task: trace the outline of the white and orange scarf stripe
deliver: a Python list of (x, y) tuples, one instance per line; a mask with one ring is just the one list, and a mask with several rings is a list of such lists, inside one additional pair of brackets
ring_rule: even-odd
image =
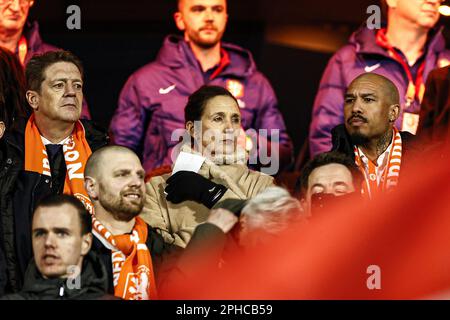
[(368, 173), (365, 169), (357, 146), (354, 146), (355, 158), (355, 162), (365, 177), (365, 183), (363, 186), (363, 194), (367, 195), (372, 198), (375, 194), (393, 189), (398, 185), (400, 171), (402, 160), (402, 140), (399, 132), (394, 126), (393, 131), (394, 131), (392, 145), (389, 155), (388, 162), (379, 184), (378, 184), (376, 179), (370, 179), (371, 176), (376, 178), (376, 166), (370, 159), (368, 162)]
[(147, 225), (144, 220), (138, 217), (135, 218), (135, 225), (131, 234), (117, 235), (112, 235), (103, 224), (92, 215), (93, 227), (94, 232), (104, 244), (106, 242), (112, 251), (112, 262), (114, 290), (114, 295), (126, 300), (152, 300), (157, 298), (156, 284), (151, 256), (148, 248), (146, 244), (148, 233)]
[[(63, 146), (64, 157), (67, 170), (64, 186), (64, 194), (68, 194), (73, 195), (80, 199), (90, 211), (91, 203), (84, 186), (84, 171), (86, 163), (92, 152), (88, 143), (85, 137), (85, 130), (81, 122), (77, 120), (73, 132), (66, 141)], [(50, 165), (46, 149), (42, 140), (39, 130), (36, 125), (34, 113), (32, 114), (27, 123), (25, 131), (25, 164), (24, 166), (26, 171), (36, 172), (44, 175), (51, 176)]]

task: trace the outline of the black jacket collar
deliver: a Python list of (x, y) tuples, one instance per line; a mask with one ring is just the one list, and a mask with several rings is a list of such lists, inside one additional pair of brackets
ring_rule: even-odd
[(79, 289), (75, 288), (70, 288), (66, 279), (44, 279), (38, 270), (34, 261), (31, 261), (25, 275), (25, 280), (23, 288), (19, 294), (22, 298), (29, 299), (94, 299), (103, 297), (107, 291), (108, 285), (108, 279), (105, 267), (97, 255), (93, 252), (89, 252), (84, 258), (81, 276), (81, 280)]

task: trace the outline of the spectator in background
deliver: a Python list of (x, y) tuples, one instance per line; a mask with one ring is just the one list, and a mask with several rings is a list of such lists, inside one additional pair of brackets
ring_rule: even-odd
[(364, 174), (365, 180), (363, 187), (364, 194), (372, 198), (378, 193), (387, 191), (394, 188), (398, 185), (402, 170), (421, 150), (411, 133), (399, 130), (394, 126), (400, 114), (399, 93), (393, 82), (381, 75), (367, 73), (359, 76), (350, 83), (344, 98), (344, 111), (345, 123), (333, 128), (333, 149), (347, 155), (353, 159)]
[(309, 161), (301, 171), (301, 175), (297, 183), (297, 191), (300, 195), (303, 207), (308, 216), (312, 216), (319, 210), (324, 212), (328, 208), (330, 204), (336, 202), (336, 197), (340, 197), (350, 194), (360, 195), (363, 180), (363, 176), (353, 159), (342, 153), (333, 151), (325, 153), (321, 153)]
[(0, 127), (0, 140), (3, 135), (5, 130), (10, 129), (14, 124), (14, 118), (25, 117), (30, 116), (32, 110), (27, 103), (25, 94), (26, 88), (25, 78), (23, 69), (18, 60), (10, 51), (0, 46)]
[(419, 118), (420, 105), (425, 87), (425, 82), (432, 69), (448, 65), (450, 60), (450, 52), (446, 50), (442, 30), (435, 28), (439, 15), (438, 9), (443, 0), (381, 0), (387, 14), (387, 26), (381, 29), (370, 30), (364, 25), (352, 35), (347, 45), (342, 48), (331, 58), (323, 75), (314, 104), (309, 136), (311, 156), (331, 150), (331, 130), (344, 121), (343, 107), (344, 103), (343, 97), (351, 81), (359, 75), (365, 72), (375, 72), (388, 78), (397, 86), (400, 96), (400, 113), (395, 123), (396, 127), (400, 130), (416, 134)]
[(445, 67), (439, 69), (433, 70), (430, 74), (427, 80), (425, 93), (421, 108), (420, 127), (420, 134), (429, 141), (434, 142), (450, 142), (450, 78), (449, 67)]
[[(183, 247), (188, 243), (196, 226), (207, 219), (210, 209), (214, 207), (219, 200), (231, 199), (249, 199), (275, 183), (274, 179), (266, 174), (251, 170), (246, 165), (246, 153), (237, 143), (241, 130), (241, 112), (236, 99), (229, 91), (222, 87), (214, 86), (203, 86), (191, 95), (185, 108), (185, 127), (190, 136), (190, 140), (181, 147), (181, 151), (190, 154), (195, 154), (203, 157), (200, 169), (196, 172), (180, 170), (172, 175), (168, 174), (151, 178), (147, 184), (145, 205), (142, 214), (142, 218), (153, 227), (159, 229), (162, 235), (167, 242)], [(197, 120), (200, 126), (196, 125)]]
[[(0, 47), (0, 167), (4, 167), (8, 165), (8, 158), (6, 153), (7, 147), (6, 142), (2, 138), (6, 130), (10, 130), (14, 125), (14, 119), (20, 117), (25, 117), (31, 114), (31, 109), (29, 107), (25, 97), (25, 79), (22, 67), (16, 57), (7, 49)], [(4, 229), (4, 217), (0, 212), (0, 295), (6, 290), (7, 278), (6, 260), (4, 254), (5, 234), (12, 235), (14, 230), (8, 229)], [(2, 213), (6, 208), (4, 203), (0, 199), (0, 209)], [(3, 182), (5, 181), (0, 179), (0, 189), (4, 187)]]
[(139, 216), (143, 207), (145, 193), (144, 170), (139, 159), (135, 153), (127, 148), (119, 146), (107, 146), (93, 153), (87, 163), (85, 173), (85, 185), (93, 207), (93, 229), (94, 237), (93, 250), (99, 254), (107, 269), (109, 282), (108, 292), (120, 298), (128, 300), (143, 300), (156, 299), (157, 285), (164, 283), (164, 278), (176, 258), (177, 248), (165, 243), (160, 235)]
[[(179, 141), (172, 141), (172, 134), (178, 129), (184, 129), (184, 107), (189, 96), (203, 85), (215, 85), (227, 88), (237, 100), (242, 113), (242, 125), (243, 129), (279, 129), (279, 141), (269, 141), (261, 135), (256, 147), (267, 146), (272, 153), (279, 152), (280, 170), (292, 161), (293, 146), (286, 130), (283, 118), (278, 109), (276, 96), (268, 81), (257, 69), (250, 52), (235, 45), (222, 42), (222, 37), (226, 27), (228, 17), (226, 0), (178, 0), (178, 10), (174, 16), (177, 27), (184, 33), (183, 37), (171, 35), (167, 37), (156, 60), (140, 69), (130, 76), (121, 93), (117, 109), (110, 125), (113, 143), (129, 147), (139, 154), (147, 172), (165, 165), (172, 165), (172, 150)], [(249, 151), (253, 154), (258, 150)]]
[(24, 285), (20, 292), (8, 295), (2, 298), (6, 300), (59, 300), (63, 299), (82, 300), (106, 298), (107, 278), (105, 267), (101, 261), (90, 249), (92, 244), (91, 221), (90, 215), (81, 202), (73, 196), (65, 195), (52, 195), (42, 200), (35, 210), (32, 221), (32, 238), (34, 257), (27, 269)]
[[(16, 55), (22, 65), (25, 66), (35, 54), (41, 54), (50, 51), (61, 50), (42, 41), (39, 31), (39, 27), (37, 22), (27, 22), (29, 11), (36, 1), (33, 0), (0, 0), (0, 46), (4, 47)], [(90, 119), (90, 115), (88, 107), (84, 100), (81, 118), (86, 119)]]
[(14, 119), (16, 127), (4, 135), (5, 151), (5, 165), (2, 169), (0, 185), (1, 218), (5, 253), (8, 266), (8, 272), (11, 289), (17, 291), (21, 286), (26, 266), (32, 256), (31, 245), (31, 216), (38, 201), (47, 195), (65, 193), (87, 198), (83, 182), (83, 169), (91, 152), (109, 143), (106, 132), (92, 124), (89, 120), (80, 121), (81, 107), (83, 96), (83, 69), (80, 61), (73, 54), (63, 51), (52, 51), (33, 57), (27, 65), (26, 74), (28, 89), (26, 93), (27, 100), (33, 111), (31, 117)]

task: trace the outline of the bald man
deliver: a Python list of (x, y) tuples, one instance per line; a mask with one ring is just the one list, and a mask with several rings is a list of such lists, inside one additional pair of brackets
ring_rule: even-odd
[(94, 213), (93, 220), (93, 231), (94, 239), (91, 249), (99, 253), (107, 269), (110, 283), (109, 292), (120, 298), (130, 300), (148, 300), (156, 297), (156, 282), (161, 283), (176, 259), (177, 248), (165, 243), (159, 234), (139, 217), (144, 204), (145, 188), (144, 178), (145, 172), (137, 155), (128, 148), (117, 146), (108, 146), (98, 150), (91, 155), (86, 165), (85, 174), (85, 187), (92, 203)]
[(371, 3), (381, 2), (388, 23), (379, 28), (369, 28), (367, 24), (362, 24), (360, 28), (352, 34), (347, 44), (337, 51), (330, 60), (323, 74), (314, 103), (309, 134), (310, 149), (313, 156), (321, 152), (328, 151), (331, 145), (330, 134), (332, 128), (345, 120), (342, 110), (344, 94), (350, 83), (355, 77), (365, 72), (375, 72), (383, 75), (394, 81), (400, 93), (400, 103), (402, 111), (396, 123), (398, 130), (416, 133), (419, 118), (420, 104), (423, 96), (424, 86), (429, 74), (434, 68), (448, 66), (450, 59), (450, 52), (447, 48), (442, 30), (438, 25), (440, 15), (439, 8), (444, 1), (440, 0), (378, 0)]
[(401, 132), (395, 127), (395, 123), (400, 113), (399, 93), (395, 85), (386, 77), (372, 73), (365, 73), (354, 79), (350, 84), (344, 96), (344, 119), (345, 123), (335, 127), (332, 131), (333, 150), (343, 152), (353, 158), (365, 177), (365, 183), (363, 187), (363, 194), (371, 198), (376, 195), (392, 189), (398, 185), (400, 174), (404, 166), (405, 158), (410, 158), (412, 154), (419, 152), (418, 145), (414, 140), (414, 136), (408, 132)]

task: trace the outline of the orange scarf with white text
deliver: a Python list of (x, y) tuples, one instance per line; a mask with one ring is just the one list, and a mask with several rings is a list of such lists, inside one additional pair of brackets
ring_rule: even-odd
[(93, 214), (92, 218), (94, 231), (114, 248), (112, 251), (112, 262), (114, 289), (114, 296), (127, 300), (151, 300), (156, 299), (157, 295), (152, 261), (150, 253), (146, 243), (148, 234), (147, 224), (139, 217), (135, 217), (135, 225), (131, 234), (117, 235), (112, 235)]
[(398, 184), (402, 155), (402, 140), (399, 131), (394, 127), (394, 131), (392, 144), (386, 168), (385, 168), (379, 184), (377, 182), (376, 165), (368, 158), (368, 170), (366, 171), (357, 146), (354, 146), (355, 158), (355, 162), (365, 177), (365, 183), (363, 186), (363, 193), (372, 198), (377, 193), (386, 191), (396, 187)]
[[(83, 126), (79, 120), (75, 125), (74, 130), (62, 147), (67, 170), (64, 186), (64, 194), (73, 195), (81, 200), (89, 210), (89, 206), (92, 206), (84, 186), (84, 170), (87, 161), (92, 152), (85, 137), (85, 131)], [(25, 131), (25, 170), (39, 173), (44, 175), (51, 176), (50, 165), (46, 149), (43, 143), (39, 130), (36, 125), (34, 114), (28, 120)]]

